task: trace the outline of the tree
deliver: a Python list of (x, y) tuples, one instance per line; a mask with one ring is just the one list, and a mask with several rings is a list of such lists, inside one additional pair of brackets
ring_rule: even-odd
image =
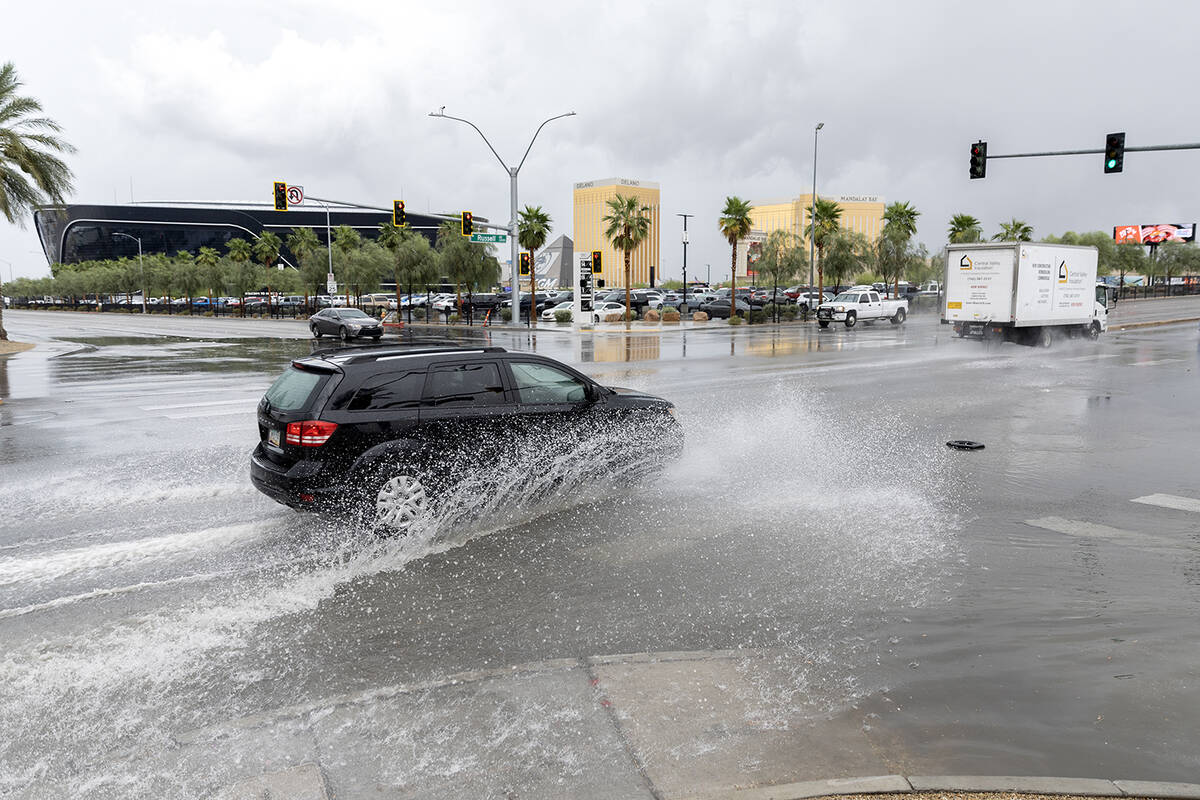
[(408, 310), (409, 323), (411, 323), (412, 311), (411, 297), (413, 284), (420, 286), (435, 280), (440, 273), (440, 267), (437, 254), (426, 237), (413, 231), (407, 225), (393, 254), (393, 272), (398, 292), (402, 283), (407, 285), (410, 298)]
[(894, 276), (894, 288), (897, 296), (899, 292), (899, 280), (907, 265), (908, 244), (916, 231), (916, 220), (920, 213), (907, 202), (893, 202), (886, 207), (883, 217), (884, 225), (876, 248), (881, 256), (886, 252), (888, 258), (880, 258), (880, 264), (887, 263), (890, 270), (880, 270), (886, 283), (889, 276)]
[(992, 241), (1017, 242), (1027, 242), (1032, 241), (1033, 233), (1033, 228), (1025, 222), (1013, 218), (1010, 223), (1001, 223), (999, 232), (992, 237)]
[(822, 267), (824, 272), (831, 280), (834, 286), (840, 289), (844, 283), (848, 283), (851, 277), (869, 268), (872, 260), (872, 247), (864, 235), (856, 232), (839, 228), (825, 240), (825, 253), (822, 259)]
[[(58, 136), (61, 127), (51, 119), (41, 116), (42, 107), (36, 99), (18, 94), (22, 84), (11, 61), (0, 67), (0, 209), (9, 223), (23, 226), (28, 213), (37, 206), (49, 203), (61, 203), (64, 197), (72, 188), (72, 172), (57, 155), (74, 152), (74, 148)], [(7, 333), (3, 325), (2, 306), (0, 302), (0, 341), (7, 340)]]
[(186, 249), (177, 252), (171, 262), (172, 284), (187, 300), (189, 314), (193, 314), (193, 306), (192, 302), (195, 291), (202, 286), (202, 278), (197, 270), (193, 256)]
[[(528, 205), (519, 213), (518, 230), (518, 241), (521, 247), (529, 251), (531, 259), (530, 274), (531, 297), (535, 297), (536, 287), (536, 278), (533, 268), (533, 258), (536, 253), (545, 243), (551, 230), (552, 219), (540, 206), (534, 207)], [(530, 317), (531, 325), (536, 326), (535, 304), (531, 298), (531, 307)]]
[(225, 276), (220, 254), (216, 249), (209, 247), (201, 247), (194, 259), (204, 286), (208, 289), (210, 304), (209, 310), (213, 310), (212, 298), (223, 293), (217, 290), (223, 286)]
[(1200, 274), (1200, 249), (1194, 244), (1172, 242), (1158, 245), (1156, 256), (1156, 271), (1162, 275), (1169, 295), (1171, 292), (1171, 274)]
[(355, 287), (355, 294), (359, 299), (360, 306), (364, 287), (369, 294), (377, 289), (383, 274), (389, 272), (392, 260), (391, 253), (374, 241), (363, 241), (360, 245), (347, 252), (345, 272), (347, 282)]
[[(362, 244), (362, 235), (350, 226), (342, 225), (334, 228), (332, 257), (335, 274), (342, 283), (350, 287), (349, 273), (354, 270), (351, 264), (352, 255)], [(347, 300), (352, 296), (348, 287), (347, 289)]]
[(968, 214), (960, 214), (953, 215), (950, 221), (948, 232), (948, 240), (950, 244), (972, 243), (981, 242), (983, 233), (981, 222), (976, 218)]
[(302, 280), (306, 305), (308, 304), (308, 287), (315, 287), (315, 294), (319, 295), (321, 286), (327, 280), (328, 256), (313, 228), (293, 227), (287, 237), (287, 246), (297, 260), (297, 265)]
[[(763, 246), (763, 255), (756, 265), (759, 275), (769, 278), (773, 286), (773, 298), (777, 295), (779, 284), (788, 282), (795, 276), (801, 273), (807, 262), (801, 238), (796, 234), (781, 229), (770, 232)], [(774, 303), (774, 309), (777, 319), (778, 303)]]
[(247, 292), (257, 288), (262, 285), (261, 276), (252, 261), (253, 248), (247, 240), (239, 238), (234, 238), (225, 243), (231, 263), (228, 281), (232, 288), (240, 297), (240, 316), (245, 317), (245, 296)]
[(824, 283), (824, 250), (827, 242), (836, 234), (840, 227), (840, 219), (843, 209), (834, 201), (818, 197), (812, 211), (812, 234), (818, 257), (818, 296), (823, 295)]
[(281, 239), (271, 231), (263, 231), (250, 246), (255, 259), (264, 267), (265, 286), (267, 293), (267, 305), (268, 315), (272, 314), (272, 285), (276, 283), (270, 274), (270, 270), (278, 260), (282, 245)]
[[(457, 226), (452, 224), (439, 237), (439, 264), (444, 275), (454, 283), (459, 294), (458, 302), (461, 309), (461, 289), (465, 284), (469, 293), (473, 293), (474, 287), (485, 283), (489, 285), (499, 278), (499, 266), (495, 259), (489, 252), (489, 246), (481, 243), (473, 243), (459, 234)], [(531, 316), (535, 308), (534, 297), (531, 293)]]
[(1143, 274), (1148, 273), (1149, 261), (1142, 245), (1135, 243), (1123, 243), (1115, 246), (1114, 261), (1115, 268), (1120, 274), (1120, 286), (1125, 287), (1126, 273)]
[[(601, 219), (606, 225), (605, 236), (615, 249), (622, 251), (624, 258), (624, 269), (626, 293), (626, 319), (628, 320), (631, 309), (631, 253), (639, 247), (648, 235), (650, 223), (649, 207), (643, 204), (634, 196), (626, 196), (619, 193), (615, 197), (606, 201), (610, 213)], [(531, 315), (534, 309), (531, 301)]]
[(736, 196), (728, 196), (723, 210), (718, 222), (719, 229), (731, 247), (731, 271), (730, 320), (736, 315), (736, 277), (737, 245), (739, 241), (747, 236), (752, 228), (752, 221), (749, 214), (752, 208), (750, 203)]

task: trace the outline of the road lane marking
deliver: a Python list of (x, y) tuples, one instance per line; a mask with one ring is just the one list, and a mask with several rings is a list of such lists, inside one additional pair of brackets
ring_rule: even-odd
[(1075, 362), (1084, 361), (1090, 361), (1099, 359), (1120, 357), (1120, 354), (1114, 353), (1102, 353), (1098, 354), (1094, 354), (1074, 357), (1065, 360)]
[(1200, 500), (1191, 498), (1165, 494), (1154, 494), (1132, 499), (1131, 502), (1162, 507), (1176, 510), (1200, 513)]
[(164, 418), (178, 420), (222, 416), (238, 414), (254, 414), (257, 409), (257, 405), (237, 408), (214, 409), (198, 410), (194, 412), (173, 414), (163, 414)]
[(139, 407), (145, 411), (168, 410), (186, 408), (191, 408), (215, 406), (239, 404), (253, 401), (257, 404), (259, 398), (240, 398), (228, 400), (193, 402), (187, 403), (147, 406)]
[(1181, 362), (1184, 359), (1176, 358), (1163, 358), (1165, 359), (1160, 359), (1138, 362), (1134, 362), (1133, 366), (1141, 367), (1158, 365)]
[(1026, 525), (1081, 538), (1096, 539), (1119, 543), (1177, 547), (1181, 545), (1168, 538), (1129, 531), (1104, 525), (1051, 516), (1032, 520), (1025, 520)]

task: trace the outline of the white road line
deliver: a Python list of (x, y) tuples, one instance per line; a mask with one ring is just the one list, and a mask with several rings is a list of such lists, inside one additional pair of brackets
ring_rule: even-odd
[(1100, 359), (1120, 357), (1120, 354), (1114, 353), (1102, 353), (1096, 354), (1073, 357), (1065, 360), (1073, 362), (1090, 361)]
[(1097, 539), (1120, 543), (1131, 544), (1179, 546), (1177, 543), (1168, 538), (1134, 532), (1094, 523), (1066, 519), (1054, 516), (1024, 521), (1027, 525), (1081, 538)]
[(178, 420), (242, 414), (250, 415), (256, 413), (256, 406), (246, 406), (246, 407), (227, 409), (217, 409), (199, 410), (191, 413), (165, 414), (161, 415), (169, 419)]
[(1183, 361), (1183, 359), (1177, 358), (1164, 358), (1166, 359), (1147, 360), (1149, 361), (1136, 362), (1132, 365), (1138, 367), (1159, 365)]
[(1153, 494), (1132, 499), (1131, 502), (1139, 503), (1167, 508), (1176, 510), (1200, 513), (1200, 500), (1191, 498), (1165, 494)]
[(139, 407), (144, 411), (167, 410), (186, 408), (202, 407), (226, 405), (253, 402), (257, 403), (260, 398), (252, 397), (246, 397), (237, 399), (214, 401), (208, 401), (173, 404), (149, 406), (145, 406)]

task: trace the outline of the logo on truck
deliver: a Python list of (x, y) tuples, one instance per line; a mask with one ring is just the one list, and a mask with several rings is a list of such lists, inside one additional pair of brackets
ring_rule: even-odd
[(973, 266), (973, 262), (971, 260), (968, 256), (964, 254), (960, 261), (960, 270), (971, 270)]
[(1058, 284), (1068, 284), (1068, 271), (1065, 265), (1065, 260), (1060, 263), (1058, 271)]

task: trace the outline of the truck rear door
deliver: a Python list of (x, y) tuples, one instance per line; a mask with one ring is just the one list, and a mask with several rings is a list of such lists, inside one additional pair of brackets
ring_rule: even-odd
[(883, 317), (882, 302), (878, 292), (873, 291), (868, 293), (867, 312), (861, 316), (865, 318), (876, 319)]

